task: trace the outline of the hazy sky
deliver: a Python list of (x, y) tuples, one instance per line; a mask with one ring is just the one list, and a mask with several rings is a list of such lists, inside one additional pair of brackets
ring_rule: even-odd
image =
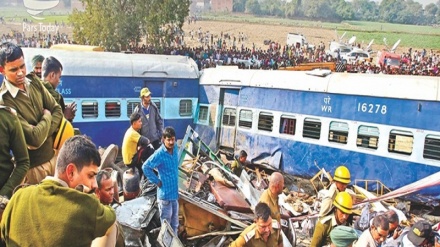
[[(424, 6), (425, 6), (430, 3), (435, 3), (438, 1), (436, 0), (414, 0), (414, 2), (418, 2), (422, 4)], [(375, 0), (373, 1), (379, 2), (382, 0)]]

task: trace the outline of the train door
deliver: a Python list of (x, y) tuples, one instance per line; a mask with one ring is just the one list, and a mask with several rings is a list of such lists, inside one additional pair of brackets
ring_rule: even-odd
[(235, 149), (236, 127), (237, 115), (237, 110), (239, 95), (239, 89), (230, 89), (223, 88), (220, 89), (219, 106), (219, 123), (220, 123), (218, 131), (218, 145), (220, 148), (227, 149), (233, 152)]

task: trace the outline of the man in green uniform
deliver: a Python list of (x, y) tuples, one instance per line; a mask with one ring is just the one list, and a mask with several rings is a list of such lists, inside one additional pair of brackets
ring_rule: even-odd
[(271, 217), (277, 221), (279, 224), (281, 219), (280, 208), (278, 201), (278, 196), (281, 194), (284, 187), (284, 178), (281, 173), (277, 172), (275, 172), (271, 174), (269, 182), (269, 186), (262, 194), (259, 201), (262, 202), (266, 203), (269, 207), (271, 211)]
[(256, 205), (255, 210), (255, 223), (245, 229), (235, 241), (231, 243), (229, 247), (270, 247), (283, 246), (283, 241), (280, 232), (280, 227), (279, 223), (270, 216), (270, 207), (265, 203), (261, 202)]
[[(19, 185), (23, 180), (29, 168), (29, 157), (23, 131), (20, 122), (14, 109), (0, 105), (0, 117), (1, 121), (0, 128), (0, 135), (2, 138), (0, 145), (0, 196), (4, 196), (10, 198), (15, 187)], [(14, 165), (10, 151), (12, 151), (15, 161)]]
[(311, 243), (310, 247), (320, 247), (331, 243), (330, 236), (331, 231), (337, 226), (342, 225), (346, 225), (347, 220), (350, 214), (352, 214), (352, 199), (349, 193), (345, 192), (341, 192), (337, 194), (333, 204), (335, 206), (331, 212), (327, 215), (319, 219), (314, 232)]
[(11, 107), (17, 111), (27, 144), (30, 161), (30, 168), (26, 175), (26, 183), (33, 184), (37, 184), (48, 175), (52, 177), (55, 171), (56, 155), (53, 146), (53, 137), (60, 126), (63, 117), (63, 113), (60, 106), (44, 87), (40, 79), (34, 74), (30, 74), (26, 77), (26, 67), (24, 61), (24, 56), (21, 48), (11, 43), (5, 43), (0, 49), (0, 65), (3, 69), (4, 80), (0, 88), (0, 104)]
[(75, 102), (66, 105), (63, 97), (56, 89), (59, 85), (61, 81), (61, 77), (63, 69), (62, 64), (54, 57), (50, 56), (45, 58), (42, 64), (42, 78), (44, 82), (45, 87), (54, 98), (59, 105), (61, 106), (64, 116), (68, 121), (72, 122), (76, 114), (77, 106)]
[(75, 188), (86, 187), (92, 190), (97, 188), (96, 176), (100, 162), (100, 155), (94, 144), (84, 136), (74, 136), (67, 140), (60, 150), (57, 161), (55, 177), (48, 176), (39, 184), (30, 186), (17, 191), (7, 205), (0, 224), (1, 236), (7, 246), (90, 246), (94, 239), (115, 232), (111, 240), (114, 247), (116, 236), (115, 225), (116, 215), (114, 210), (110, 207), (102, 205), (94, 194), (87, 194)]

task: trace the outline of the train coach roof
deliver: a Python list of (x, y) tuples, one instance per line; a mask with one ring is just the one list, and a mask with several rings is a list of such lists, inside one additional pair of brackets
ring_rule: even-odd
[(300, 91), (323, 92), (331, 93), (393, 98), (440, 101), (440, 77), (417, 76), (397, 75), (369, 74), (339, 73), (333, 73), (327, 76), (323, 77), (311, 75), (306, 71), (279, 71), (257, 70), (243, 70), (236, 67), (220, 67), (216, 68), (203, 70), (200, 82), (201, 85), (218, 85), (226, 87), (244, 87), (248, 86), (255, 87), (283, 89)]
[(127, 77), (149, 77), (172, 78), (199, 78), (199, 73), (197, 64), (190, 58), (184, 56), (166, 55), (136, 54), (130, 54), (107, 52), (72, 51), (60, 50), (42, 49), (30, 48), (23, 48), (24, 56), (28, 71), (32, 71), (31, 64), (31, 60), (33, 56), (39, 54), (45, 57), (52, 56), (58, 59), (63, 66), (63, 75), (76, 76), (104, 76)]

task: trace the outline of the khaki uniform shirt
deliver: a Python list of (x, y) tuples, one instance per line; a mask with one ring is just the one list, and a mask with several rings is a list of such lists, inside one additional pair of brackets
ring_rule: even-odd
[(259, 202), (263, 202), (267, 204), (269, 207), (271, 211), (271, 217), (276, 220), (280, 223), (281, 216), (280, 213), (280, 207), (278, 203), (278, 196), (272, 194), (269, 189), (264, 190), (264, 191), (259, 200)]
[(326, 195), (323, 199), (321, 205), (319, 216), (321, 218), (329, 214), (333, 208), (333, 202), (336, 196), (339, 192), (335, 183), (333, 183), (330, 187)]
[(310, 247), (320, 247), (331, 243), (330, 237), (330, 233), (332, 229), (336, 227), (338, 225), (334, 214), (331, 214), (320, 219), (317, 224), (313, 235)]
[(280, 234), (280, 224), (276, 220), (272, 220), (272, 229), (267, 241), (266, 243), (257, 230), (257, 226), (255, 223), (245, 229), (236, 240), (229, 245), (229, 247), (275, 247), (279, 245), (283, 240)]

